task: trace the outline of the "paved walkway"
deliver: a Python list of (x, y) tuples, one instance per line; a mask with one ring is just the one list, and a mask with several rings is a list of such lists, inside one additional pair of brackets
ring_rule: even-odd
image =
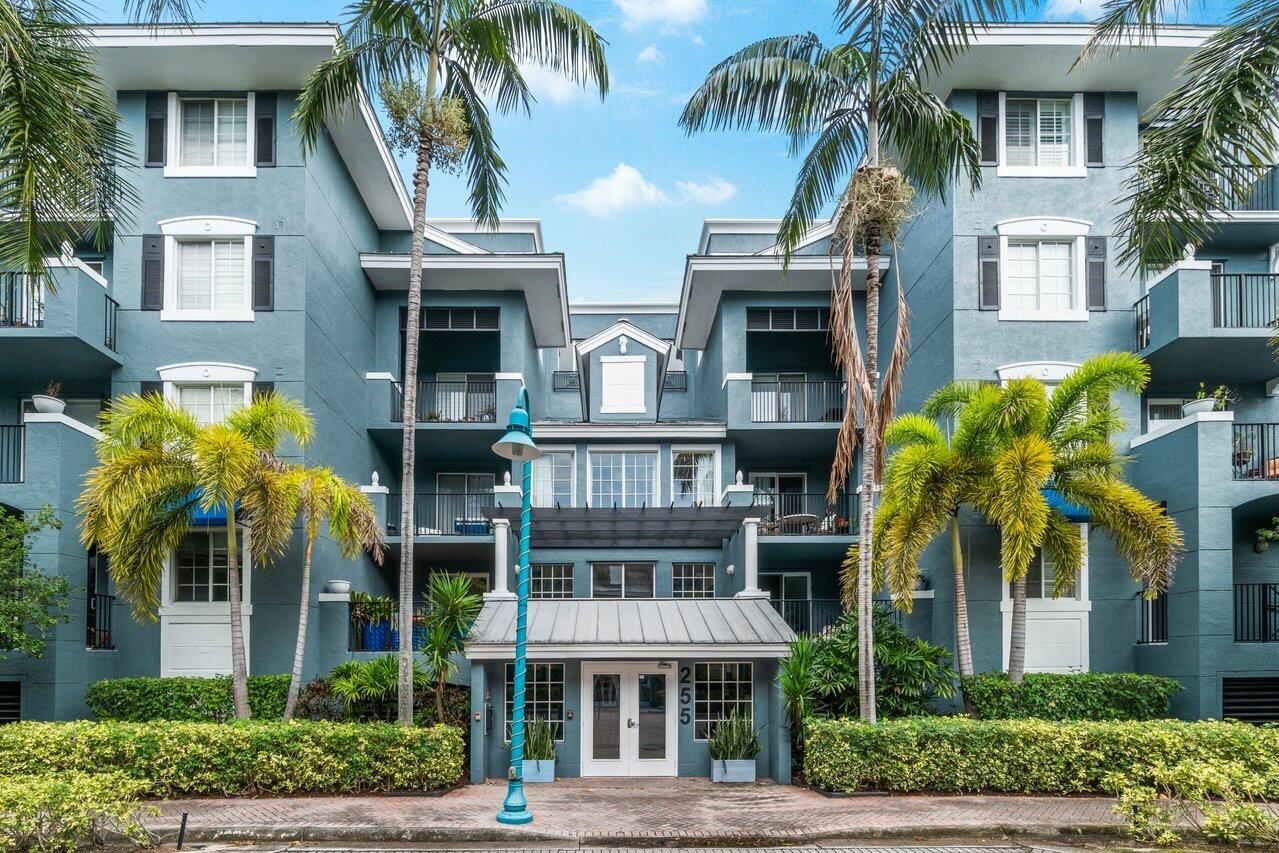
[(441, 796), (372, 796), (181, 800), (162, 803), (159, 815), (146, 821), (151, 830), (175, 838), (182, 811), (188, 813), (188, 841), (462, 842), (565, 841), (611, 845), (808, 843), (841, 838), (1044, 835), (1115, 831), (1117, 824), (1109, 799), (994, 796), (922, 796), (828, 798), (810, 790), (764, 782), (752, 785), (717, 785), (703, 779), (676, 779), (562, 780), (550, 785), (526, 786), (535, 821), (522, 827), (505, 827), (494, 822), (506, 788), (498, 784), (468, 786)]

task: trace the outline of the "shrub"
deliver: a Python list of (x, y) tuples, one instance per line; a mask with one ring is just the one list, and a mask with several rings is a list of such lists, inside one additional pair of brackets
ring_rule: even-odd
[(0, 850), (70, 851), (102, 843), (105, 831), (114, 831), (140, 844), (148, 838), (137, 819), (140, 808), (139, 796), (147, 784), (116, 774), (63, 773), (58, 776), (11, 776), (0, 779)]
[(721, 719), (716, 723), (708, 741), (708, 750), (711, 758), (715, 760), (746, 760), (753, 759), (762, 751), (757, 733), (750, 718), (733, 711), (725, 718)]
[(392, 789), (428, 789), (456, 783), (463, 765), (462, 733), (452, 726), (402, 727), (389, 724), (302, 722), (195, 723), (191, 722), (125, 723), (121, 722), (21, 723), (0, 727), (0, 776), (38, 773), (117, 772), (147, 784), (147, 792), (158, 795), (258, 793), (283, 794), (319, 792), (346, 793)]
[(1210, 840), (1228, 843), (1249, 842), (1279, 844), (1279, 819), (1264, 798), (1266, 790), (1276, 788), (1276, 779), (1267, 780), (1234, 761), (1185, 760), (1171, 766), (1161, 763), (1128, 774), (1118, 773), (1108, 777), (1105, 784), (1117, 797), (1115, 812), (1123, 818), (1127, 832), (1139, 840), (1171, 845), (1180, 840), (1181, 828), (1189, 825)]
[(549, 722), (539, 718), (532, 718), (526, 726), (525, 743), (523, 756), (525, 760), (536, 761), (547, 761), (555, 759), (555, 743), (554, 732)]
[(1006, 719), (1031, 717), (1050, 720), (1149, 720), (1167, 717), (1170, 700), (1181, 687), (1174, 678), (1128, 673), (1026, 674), (1020, 687), (1002, 673), (983, 673), (961, 679), (961, 686), (975, 716), (982, 719)]
[[(162, 720), (204, 722), (223, 722), (234, 718), (231, 678), (227, 677), (152, 677), (111, 679), (92, 683), (86, 690), (85, 702), (99, 719), (138, 722)], [(251, 675), (248, 680), (249, 703), (253, 717), (263, 719), (282, 719), (290, 675)]]
[(1051, 794), (1101, 793), (1108, 790), (1105, 780), (1112, 773), (1138, 774), (1159, 763), (1171, 765), (1187, 760), (1237, 762), (1244, 770), (1267, 780), (1267, 796), (1279, 795), (1279, 729), (1227, 722), (1055, 722), (1039, 720), (977, 720), (939, 717), (884, 721), (874, 728), (849, 719), (809, 720), (805, 726), (804, 778), (819, 788), (841, 792), (870, 788), (900, 791), (991, 792)]

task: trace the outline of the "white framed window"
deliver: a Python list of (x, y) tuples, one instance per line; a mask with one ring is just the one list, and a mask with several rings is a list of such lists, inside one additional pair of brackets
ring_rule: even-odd
[(1092, 222), (1069, 218), (1043, 217), (1027, 217), (1001, 221), (997, 226), (1000, 242), (1000, 320), (1088, 321), (1088, 312), (1085, 297), (1084, 263), (1085, 237)]
[[(1050, 556), (1041, 549), (1032, 562), (1027, 573), (1027, 599), (1045, 600), (1052, 599), (1057, 576), (1054, 564)], [(1077, 577), (1073, 582), (1064, 588), (1057, 600), (1079, 600), (1079, 581)]]
[(673, 568), (673, 598), (713, 598), (715, 593), (715, 563), (674, 563)]
[(735, 711), (741, 716), (753, 721), (753, 665), (749, 662), (696, 662), (694, 666), (694, 740), (708, 740), (715, 725)]
[(228, 564), (227, 537), (224, 529), (212, 528), (188, 533), (174, 553), (173, 566), (173, 602), (178, 603), (218, 603), (228, 601)]
[(655, 598), (655, 567), (653, 563), (615, 562), (591, 563), (591, 577), (592, 581), (591, 596), (595, 598)]
[(719, 457), (717, 448), (672, 448), (672, 499), (676, 506), (714, 506), (717, 502), (717, 488), (719, 481)]
[(536, 507), (571, 507), (575, 505), (575, 452), (570, 449), (544, 449), (542, 456), (533, 462), (532, 477), (532, 505)]
[(158, 223), (165, 237), (164, 286), (165, 290), (161, 320), (232, 321), (253, 321), (251, 276), (252, 258), (252, 238), (257, 228), (256, 222), (235, 217), (199, 216), (165, 220)]
[(204, 363), (195, 362), (169, 365), (156, 369), (162, 382), (166, 399), (184, 409), (200, 424), (220, 423), (232, 412), (246, 405), (252, 398), (252, 382), (256, 374), (256, 369), (240, 365), (212, 362)]
[(242, 382), (227, 384), (184, 384), (176, 387), (177, 404), (195, 419), (200, 425), (206, 425), (224, 422), (227, 416), (245, 405), (247, 399), (246, 390)]
[(1002, 177), (1085, 177), (1087, 172), (1082, 153), (1083, 97), (1078, 93), (1070, 96), (1024, 97), (999, 93), (999, 143), (1000, 153), (997, 174)]
[(166, 177), (256, 177), (254, 161), (255, 101), (253, 92), (241, 96), (181, 96), (171, 92), (168, 100), (167, 145), (168, 151), (164, 173)]
[(1183, 417), (1182, 406), (1185, 400), (1179, 397), (1152, 397), (1146, 399), (1146, 432), (1166, 422), (1179, 420)]
[[(556, 741), (563, 740), (564, 702), (564, 663), (537, 663), (531, 662), (526, 664), (525, 693), (525, 715), (526, 725), (533, 720), (544, 720), (550, 724)], [(506, 741), (510, 742), (514, 700), (514, 663), (505, 663), (505, 707), (504, 736)]]
[(601, 392), (600, 413), (623, 413), (644, 414), (646, 410), (645, 382), (647, 357), (640, 356), (601, 356)]
[(550, 564), (543, 563), (530, 565), (530, 597), (534, 599), (572, 599), (574, 594), (573, 573), (573, 565), (569, 563), (558, 563)]
[(660, 495), (657, 471), (658, 453), (655, 449), (591, 449), (588, 453), (590, 477), (590, 506), (606, 508), (612, 507), (625, 508), (653, 507), (659, 505)]

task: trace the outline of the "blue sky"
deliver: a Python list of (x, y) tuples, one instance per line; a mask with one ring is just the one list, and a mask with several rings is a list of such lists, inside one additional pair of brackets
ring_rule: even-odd
[[(612, 89), (606, 102), (535, 69), (528, 76), (538, 101), (530, 118), (520, 114), (497, 118), (494, 129), (509, 172), (505, 215), (541, 218), (547, 249), (565, 252), (570, 292), (574, 299), (621, 300), (676, 299), (686, 254), (695, 249), (702, 219), (713, 217), (772, 218), (784, 212), (797, 166), (781, 137), (723, 132), (686, 137), (676, 124), (683, 105), (712, 65), (745, 44), (765, 36), (812, 30), (828, 37), (833, 0), (565, 0), (588, 19), (607, 42)], [(343, 20), (344, 3), (276, 0), (268, 8), (259, 0), (209, 0), (198, 17), (208, 20)], [(433, 179), (428, 211), (431, 216), (468, 215), (467, 190), (461, 178), (437, 174)], [(1101, 0), (1048, 0), (1037, 17), (1055, 20), (1087, 20), (1096, 15)], [(1190, 22), (1217, 20), (1225, 0), (1216, 0), (1190, 14)], [(105, 20), (120, 20), (119, 3), (101, 2)]]

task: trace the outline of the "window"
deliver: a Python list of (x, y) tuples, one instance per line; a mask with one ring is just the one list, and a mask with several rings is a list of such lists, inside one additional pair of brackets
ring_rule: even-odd
[(1076, 164), (1074, 149), (1074, 98), (1049, 98), (1039, 99), (1007, 98), (1004, 107), (1004, 165), (1011, 167), (1050, 168), (1070, 167)]
[(229, 384), (195, 385), (182, 385), (177, 387), (177, 401), (179, 406), (193, 417), (201, 425), (223, 422), (227, 416), (245, 405), (245, 389), (243, 383), (231, 383)]
[(673, 567), (673, 597), (678, 598), (714, 598), (714, 575), (715, 565), (711, 563), (675, 563)]
[(602, 394), (600, 408), (600, 413), (630, 413), (643, 414), (646, 410), (645, 380), (647, 359), (643, 356), (601, 356)]
[(1041, 241), (1009, 241), (1007, 251), (1008, 264), (1005, 279), (1004, 305), (1011, 310), (1034, 311), (1072, 311), (1078, 308), (1074, 269), (1074, 240), (1045, 240)]
[(823, 331), (829, 329), (829, 308), (747, 308), (747, 331)]
[(657, 469), (657, 453), (653, 451), (618, 451), (600, 452), (592, 451), (590, 455), (591, 475), (591, 505), (602, 508), (613, 507), (625, 508), (652, 507), (658, 504)]
[(1148, 398), (1146, 402), (1147, 410), (1147, 431), (1165, 422), (1180, 420), (1183, 416), (1182, 407), (1184, 400), (1180, 398)]
[(748, 662), (700, 662), (694, 664), (694, 736), (696, 740), (705, 740), (709, 738), (714, 725), (734, 711), (753, 722), (753, 665)]
[(592, 575), (592, 598), (651, 598), (655, 597), (654, 576), (654, 565), (650, 563), (593, 563), (591, 567)]
[[(423, 308), (421, 316), (421, 329), (433, 331), (499, 331), (499, 308)], [(406, 326), (406, 310), (401, 308), (400, 315), (401, 330)]]
[(213, 99), (179, 99), (180, 125), (177, 163), (184, 167), (249, 167), (249, 110), (247, 98), (217, 98)]
[(14, 680), (0, 681), (0, 725), (21, 720), (22, 698), (22, 682)]
[(241, 239), (203, 241), (178, 241), (177, 246), (177, 308), (181, 310), (202, 311), (224, 311), (243, 310), (248, 305), (248, 269), (245, 262), (245, 241)]
[(208, 530), (189, 533), (175, 552), (173, 596), (174, 602), (190, 602), (199, 603), (226, 602), (228, 598), (226, 534), (224, 530)]
[[(1027, 573), (1027, 599), (1052, 599), (1056, 580), (1056, 572), (1052, 560), (1042, 549), (1032, 562)], [(1078, 579), (1067, 586), (1057, 598), (1061, 600), (1078, 598)]]
[(677, 506), (713, 506), (716, 502), (716, 452), (712, 450), (683, 450), (673, 452), (672, 463), (672, 498)]
[(573, 505), (575, 471), (574, 466), (574, 453), (570, 451), (544, 451), (542, 456), (533, 462), (532, 479), (532, 505), (538, 507), (569, 507)]
[[(526, 722), (536, 719), (545, 720), (550, 724), (556, 740), (563, 740), (564, 700), (564, 665), (560, 663), (528, 663), (526, 670), (525, 695), (525, 716)], [(514, 663), (506, 663), (505, 668), (505, 738), (509, 743), (511, 736), (511, 721), (513, 716), (514, 684)]]
[(573, 597), (573, 564), (532, 564), (530, 568), (530, 597), (534, 599), (568, 599)]

